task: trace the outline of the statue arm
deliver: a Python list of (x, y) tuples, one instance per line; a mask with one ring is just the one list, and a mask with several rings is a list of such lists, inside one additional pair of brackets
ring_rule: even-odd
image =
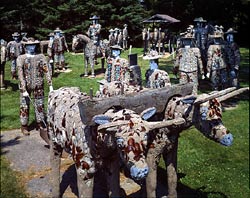
[(23, 67), (25, 63), (24, 64), (24, 60), (23, 56), (19, 56), (17, 59), (17, 68), (18, 76), (20, 84), (19, 88), (21, 92), (23, 92), (27, 91), (26, 88), (26, 83), (24, 75)]
[(198, 65), (201, 75), (205, 74), (204, 73), (203, 63), (202, 62), (200, 50), (197, 48), (197, 57)]
[(46, 77), (47, 82), (49, 86), (52, 86), (52, 78), (49, 71), (48, 62), (46, 58), (42, 53), (41, 55), (41, 59), (43, 71)]

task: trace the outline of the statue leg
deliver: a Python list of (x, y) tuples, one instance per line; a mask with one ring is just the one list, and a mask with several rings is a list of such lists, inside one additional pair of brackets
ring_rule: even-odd
[(62, 154), (62, 148), (59, 146), (55, 144), (50, 140), (50, 160), (52, 172), (51, 173), (51, 180), (52, 192), (52, 196), (53, 198), (57, 198), (61, 197), (60, 194), (60, 164), (61, 160), (60, 158)]

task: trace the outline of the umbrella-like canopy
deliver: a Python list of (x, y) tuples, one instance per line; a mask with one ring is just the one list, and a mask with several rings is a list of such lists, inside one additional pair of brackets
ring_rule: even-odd
[(168, 15), (162, 14), (156, 14), (154, 15), (149, 18), (142, 21), (142, 23), (173, 23), (180, 22), (180, 20), (174, 18)]

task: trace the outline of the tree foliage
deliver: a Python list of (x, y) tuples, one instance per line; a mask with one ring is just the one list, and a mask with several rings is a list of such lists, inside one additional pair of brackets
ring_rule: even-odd
[(27, 32), (29, 36), (33, 36), (39, 39), (46, 39), (48, 34), (58, 27), (65, 31), (67, 38), (78, 33), (85, 33), (88, 27), (91, 22), (89, 18), (94, 15), (100, 16), (100, 23), (102, 26), (102, 30), (101, 34), (103, 38), (107, 38), (109, 29), (115, 27), (122, 28), (124, 23), (128, 24), (128, 28), (132, 41), (140, 37), (142, 26), (142, 20), (154, 14), (167, 14), (182, 21), (177, 25), (181, 32), (189, 25), (193, 23), (193, 19), (201, 16), (211, 23), (222, 25), (226, 28), (232, 27), (238, 30), (240, 38), (244, 41), (248, 40), (246, 31), (248, 26), (248, 20), (249, 0), (243, 0), (239, 1), (233, 0), (212, 0), (208, 1), (198, 0), (128, 0), (118, 0), (114, 1), (104, 0), (1, 0), (0, 5), (0, 37), (11, 41), (11, 34), (16, 31), (23, 32)]

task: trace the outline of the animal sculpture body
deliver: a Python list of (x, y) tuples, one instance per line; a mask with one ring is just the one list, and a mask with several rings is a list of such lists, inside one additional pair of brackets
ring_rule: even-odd
[(78, 34), (73, 37), (72, 44), (72, 50), (75, 51), (80, 47), (78, 46), (82, 46), (83, 51), (84, 55), (84, 67), (85, 69), (84, 74), (86, 78), (88, 75), (88, 66), (90, 63), (91, 70), (91, 74), (93, 78), (95, 75), (94, 69), (95, 61), (96, 58), (101, 57), (102, 64), (102, 68), (104, 71), (104, 66), (105, 58), (109, 57), (108, 56), (109, 50), (108, 44), (103, 41), (100, 41), (100, 46), (95, 45), (93, 41), (87, 36), (82, 34)]
[(233, 87), (226, 90), (195, 96), (191, 95), (183, 97), (173, 97), (168, 103), (164, 115), (164, 119), (168, 120), (180, 118), (185, 118), (185, 124), (177, 127), (170, 127), (162, 129), (155, 135), (151, 136), (150, 143), (148, 147), (149, 149), (147, 153), (147, 162), (150, 168), (149, 170), (149, 174), (146, 179), (146, 185), (147, 197), (156, 197), (157, 177), (157, 165), (162, 154), (166, 166), (168, 187), (168, 198), (177, 198), (177, 155), (179, 134), (183, 131), (191, 126), (194, 126), (207, 137), (225, 146), (230, 146), (233, 141), (233, 136), (223, 124), (222, 119), (222, 110), (220, 101), (222, 101), (239, 94), (249, 89), (248, 87), (233, 91)]
[(148, 173), (148, 166), (146, 162), (145, 150), (147, 143), (149, 131), (156, 129), (165, 127), (173, 123), (165, 122), (161, 123), (157, 122), (146, 122), (157, 110), (153, 107), (143, 111), (140, 115), (129, 109), (110, 109), (102, 114), (97, 115), (93, 117), (93, 125), (87, 125), (83, 122), (84, 118), (81, 117), (80, 108), (78, 104), (80, 100), (88, 100), (89, 97), (80, 92), (78, 88), (64, 88), (66, 87), (50, 92), (48, 103), (48, 113), (49, 133), (51, 141), (50, 144), (50, 155), (52, 170), (52, 197), (60, 197), (60, 159), (63, 149), (70, 153), (75, 163), (76, 168), (79, 197), (93, 197), (93, 178), (95, 173), (101, 166), (104, 170), (108, 170), (106, 177), (108, 181), (111, 198), (120, 196), (119, 169), (119, 161), (121, 161), (128, 170), (131, 177), (136, 180), (145, 179)]

